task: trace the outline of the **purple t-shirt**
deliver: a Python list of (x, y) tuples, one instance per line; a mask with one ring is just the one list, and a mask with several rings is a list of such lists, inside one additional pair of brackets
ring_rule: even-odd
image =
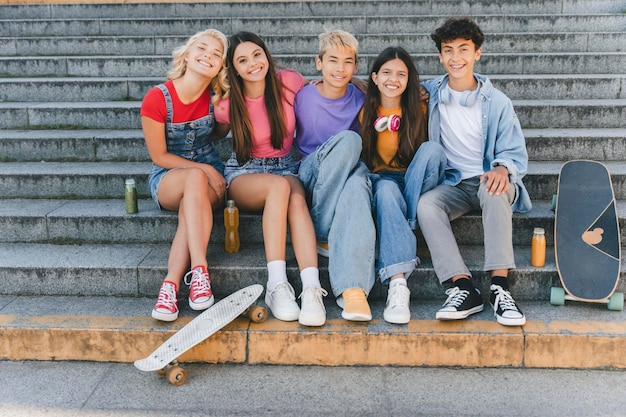
[(297, 124), (295, 141), (297, 150), (304, 158), (313, 152), (331, 137), (340, 132), (346, 130), (359, 131), (358, 115), (364, 101), (364, 94), (352, 84), (349, 83), (347, 92), (343, 97), (336, 99), (325, 98), (318, 91), (316, 85), (310, 84), (303, 87), (296, 96), (294, 105)]

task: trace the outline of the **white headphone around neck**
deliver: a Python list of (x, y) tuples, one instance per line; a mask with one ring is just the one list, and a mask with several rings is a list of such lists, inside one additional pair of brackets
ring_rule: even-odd
[(394, 114), (389, 115), (391, 116), (378, 116), (374, 123), (374, 127), (377, 132), (382, 132), (388, 130), (391, 132), (398, 132), (400, 125), (400, 117)]
[[(480, 82), (478, 88), (474, 91), (468, 91), (470, 90), (463, 91), (459, 100), (460, 105), (464, 107), (469, 107), (473, 106), (477, 99), (480, 93)], [(449, 86), (445, 86), (447, 87), (440, 90), (440, 102), (443, 104), (449, 104), (452, 99)]]

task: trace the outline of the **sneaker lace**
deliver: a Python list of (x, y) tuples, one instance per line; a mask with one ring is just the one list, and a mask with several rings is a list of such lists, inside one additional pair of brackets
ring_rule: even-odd
[(176, 294), (173, 285), (168, 284), (164, 284), (160, 289), (157, 301), (157, 307), (164, 307), (170, 310), (174, 310), (176, 307)]
[(497, 285), (491, 285), (490, 289), (495, 293), (494, 312), (500, 306), (501, 310), (504, 311), (511, 310), (515, 311), (519, 311), (509, 291), (505, 290), (501, 287)]
[(322, 297), (324, 297), (328, 295), (327, 291), (322, 288), (314, 287), (309, 287), (304, 290), (299, 297), (302, 301), (305, 304), (309, 302), (314, 302), (323, 305)]
[(290, 301), (295, 300), (295, 295), (291, 286), (287, 283), (284, 282), (277, 285), (271, 293), (272, 298), (279, 301), (279, 303), (285, 301)]
[(391, 296), (389, 301), (390, 307), (399, 306), (406, 306), (409, 302), (410, 296), (410, 292), (406, 287), (402, 285), (398, 285), (398, 286), (391, 290), (390, 289)]
[(201, 269), (198, 268), (188, 272), (184, 277), (184, 281), (186, 285), (190, 286), (190, 291), (195, 294), (201, 294), (207, 292), (211, 290), (209, 278), (208, 274), (203, 273)]
[(441, 307), (449, 307), (449, 306), (457, 308), (462, 304), (469, 294), (469, 290), (462, 290), (458, 287), (454, 287), (445, 291), (445, 293), (448, 297)]

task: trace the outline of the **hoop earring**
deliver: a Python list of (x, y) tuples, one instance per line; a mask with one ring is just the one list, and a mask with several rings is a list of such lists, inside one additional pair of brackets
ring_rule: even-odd
[(396, 132), (399, 130), (401, 118), (393, 113), (392, 115), (388, 116), (380, 116), (376, 119), (374, 123), (374, 127), (377, 132), (382, 132), (388, 130), (391, 132)]

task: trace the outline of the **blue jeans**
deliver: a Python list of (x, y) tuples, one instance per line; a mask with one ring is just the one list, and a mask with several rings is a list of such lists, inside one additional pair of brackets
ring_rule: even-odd
[(371, 175), (379, 246), (378, 267), (378, 274), (382, 284), (388, 284), (389, 278), (402, 273), (407, 279), (420, 261), (416, 255), (417, 247), (416, 237), (413, 231), (417, 226), (417, 206), (421, 195), (436, 186), (443, 181), (446, 164), (446, 159), (443, 148), (439, 144), (432, 142), (425, 142), (419, 148), (405, 172), (397, 172), (385, 171)]
[(283, 176), (293, 174), (295, 175), (296, 167), (291, 154), (282, 157), (272, 158), (252, 158), (246, 161), (242, 165), (238, 162), (234, 151), (226, 164), (224, 170), (224, 175), (227, 182), (227, 187), (237, 177), (241, 175), (259, 173), (269, 173)]
[(416, 237), (407, 220), (407, 205), (403, 194), (405, 179), (404, 172), (383, 171), (378, 173), (371, 174), (373, 194), (373, 206), (376, 219), (376, 224), (379, 247), (378, 264), (378, 275), (382, 284), (387, 285), (390, 278), (395, 275), (402, 273), (407, 280), (419, 262), (416, 253), (417, 246)]
[(375, 278), (375, 244), (376, 234), (371, 212), (371, 188), (367, 168), (360, 160), (362, 141), (360, 136), (352, 131), (342, 131), (329, 139), (300, 163), (298, 174), (306, 192), (315, 229), (317, 241), (329, 243), (329, 275), (333, 293), (338, 296), (349, 288), (361, 288), (368, 294), (373, 286)]

